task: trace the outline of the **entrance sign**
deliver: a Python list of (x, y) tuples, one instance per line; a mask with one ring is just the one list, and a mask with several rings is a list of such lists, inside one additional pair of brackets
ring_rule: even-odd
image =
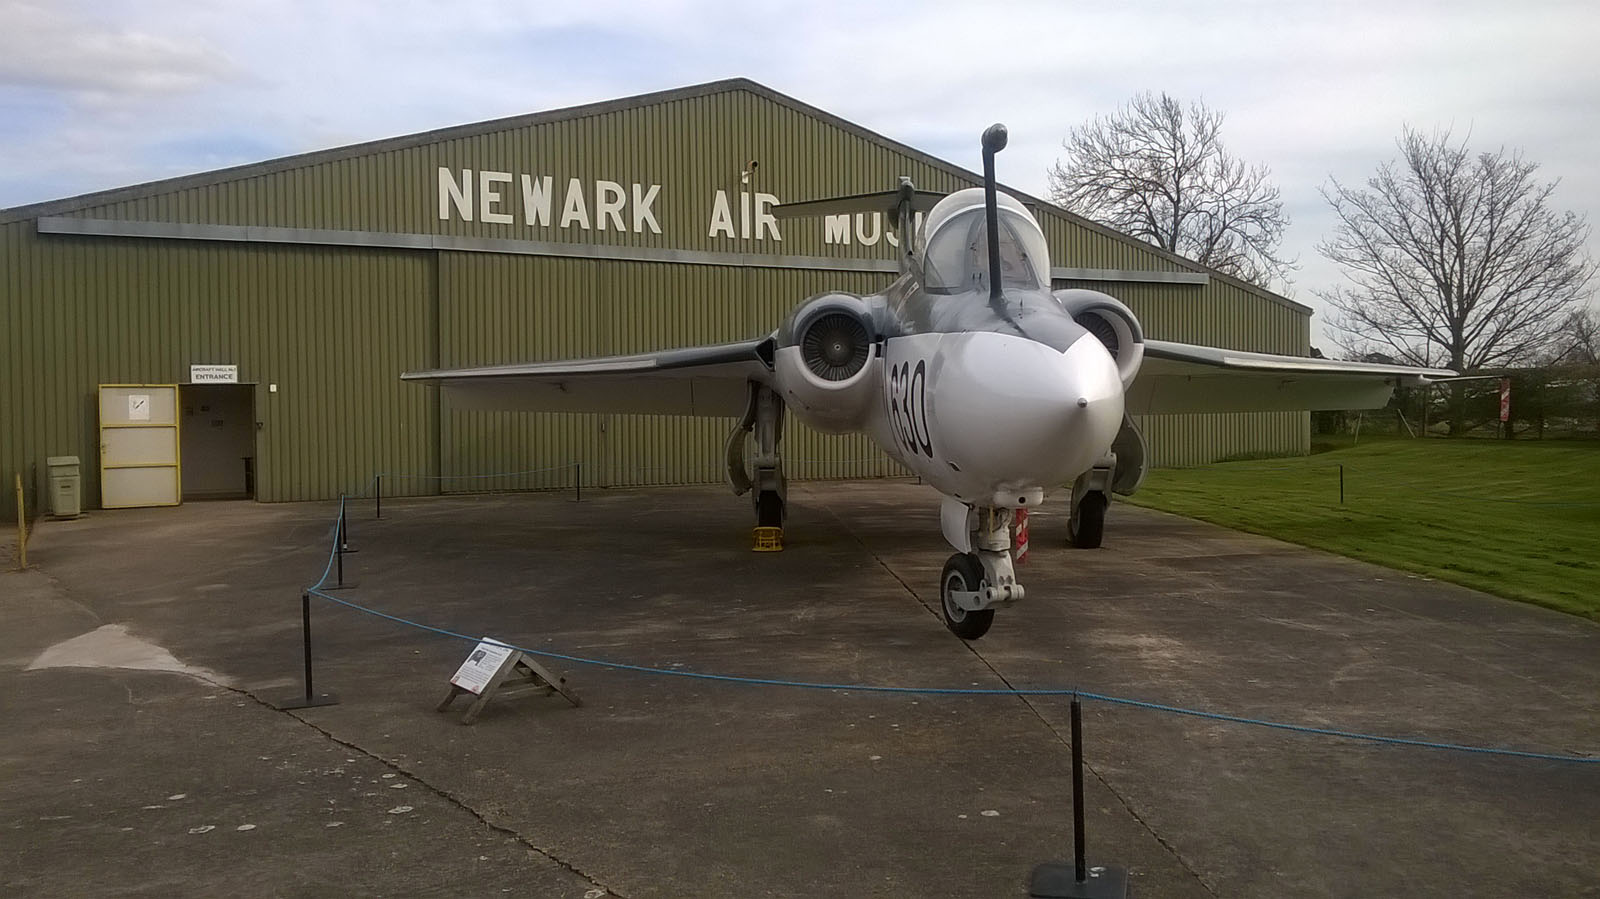
[(191, 364), (189, 368), (190, 373), (189, 380), (191, 384), (238, 384), (238, 366), (233, 364)]

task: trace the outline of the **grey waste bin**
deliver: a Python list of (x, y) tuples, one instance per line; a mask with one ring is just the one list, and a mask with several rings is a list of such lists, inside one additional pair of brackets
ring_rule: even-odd
[(49, 490), (50, 510), (52, 515), (59, 518), (74, 518), (79, 516), (81, 511), (81, 476), (79, 468), (79, 458), (75, 456), (59, 456), (47, 458), (49, 478)]

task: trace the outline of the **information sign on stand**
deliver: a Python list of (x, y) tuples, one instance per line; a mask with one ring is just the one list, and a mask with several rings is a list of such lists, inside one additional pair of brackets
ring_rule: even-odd
[(511, 698), (536, 692), (546, 696), (557, 692), (577, 708), (581, 703), (565, 682), (565, 678), (556, 676), (537, 661), (521, 651), (485, 636), (473, 649), (452, 678), (450, 692), (436, 708), (445, 712), (457, 697), (467, 694), (478, 696), (461, 719), (463, 724), (472, 725), (492, 697)]

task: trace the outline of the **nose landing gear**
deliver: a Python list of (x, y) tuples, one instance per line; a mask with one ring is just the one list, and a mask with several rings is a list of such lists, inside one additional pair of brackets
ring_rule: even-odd
[(994, 608), (969, 609), (968, 606), (976, 605), (984, 579), (983, 570), (975, 554), (958, 554), (949, 557), (943, 568), (940, 585), (942, 616), (947, 628), (961, 638), (973, 641), (985, 635), (992, 625), (995, 613)]
[(1020, 601), (1026, 595), (1023, 586), (1016, 580), (1012, 557), (1011, 509), (987, 509), (974, 532), (968, 532), (967, 547), (976, 547), (975, 551), (957, 553), (949, 558), (943, 568), (940, 581), (940, 604), (944, 623), (951, 632), (966, 640), (975, 640), (986, 634), (992, 625), (996, 605)]

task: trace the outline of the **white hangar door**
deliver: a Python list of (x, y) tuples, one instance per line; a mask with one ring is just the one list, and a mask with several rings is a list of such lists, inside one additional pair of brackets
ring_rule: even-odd
[(101, 505), (105, 509), (173, 505), (180, 503), (181, 489), (177, 385), (100, 385), (99, 392)]

